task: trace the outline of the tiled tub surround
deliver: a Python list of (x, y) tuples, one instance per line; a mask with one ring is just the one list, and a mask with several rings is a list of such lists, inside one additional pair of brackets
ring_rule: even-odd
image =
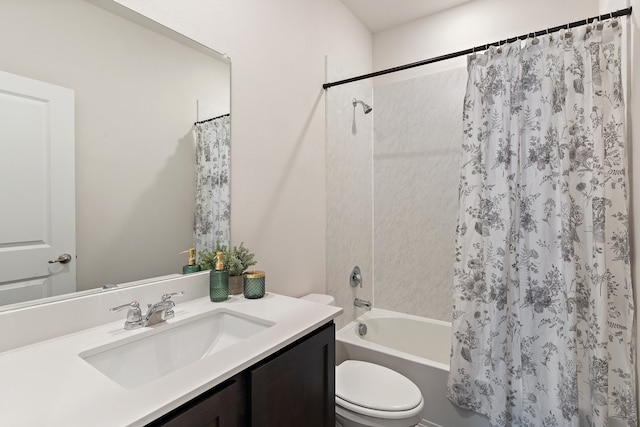
[(374, 298), (376, 307), (446, 321), (451, 321), (454, 245), (460, 148), (462, 133), (462, 107), (467, 76), (465, 67), (450, 70), (374, 88), (374, 179)]
[[(362, 100), (368, 104), (372, 104), (372, 91), (369, 81), (329, 88), (326, 93), (327, 125), (327, 158), (327, 292), (336, 299), (336, 305), (344, 307), (344, 314), (335, 320), (338, 328), (355, 318), (365, 310), (354, 307), (353, 302), (356, 297), (373, 302), (372, 195), (372, 153), (373, 119), (375, 111), (365, 115), (360, 104), (355, 109), (352, 103), (353, 97)], [(328, 58), (327, 68), (330, 81), (346, 78), (356, 74), (351, 72), (345, 72), (343, 67)], [(352, 268), (357, 265), (360, 267), (363, 280), (362, 287), (352, 288), (349, 283)]]
[[(341, 308), (312, 303), (271, 293), (259, 300), (246, 300), (241, 296), (234, 296), (224, 303), (211, 303), (207, 294), (208, 274), (199, 274), (152, 285), (145, 291), (137, 289), (139, 302), (147, 301), (140, 292), (152, 293), (154, 302), (165, 292), (174, 292), (180, 290), (207, 295), (190, 301), (182, 302), (176, 296), (175, 318), (166, 322), (171, 324), (217, 309), (226, 309), (251, 317), (265, 320), (273, 325), (248, 339), (195, 362), (156, 380), (132, 389), (124, 389), (84, 361), (79, 355), (92, 349), (132, 336), (148, 332), (148, 328), (123, 330), (126, 313), (109, 313), (107, 308), (126, 302), (136, 290), (117, 291), (91, 296), (91, 300), (104, 299), (110, 302), (83, 301), (95, 310), (102, 310), (112, 317), (108, 323), (89, 325), (94, 321), (84, 319), (92, 313), (83, 312), (79, 315), (66, 311), (78, 306), (81, 301), (69, 300), (56, 303), (55, 311), (43, 306), (29, 308), (34, 319), (40, 319), (43, 330), (66, 315), (75, 318), (77, 323), (88, 328), (40, 341), (0, 353), (0, 375), (3, 385), (0, 389), (0, 425), (23, 426), (41, 425), (90, 426), (141, 426), (180, 405), (288, 345), (338, 316)], [(9, 312), (0, 314), (3, 335), (13, 327), (12, 335), (23, 333), (23, 328), (14, 322), (16, 313)], [(39, 318), (39, 309), (51, 317), (47, 319)], [(118, 292), (125, 292), (126, 297), (114, 299)]]

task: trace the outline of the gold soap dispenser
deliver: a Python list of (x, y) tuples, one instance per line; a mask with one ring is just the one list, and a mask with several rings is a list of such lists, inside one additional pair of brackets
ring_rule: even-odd
[(183, 266), (183, 267), (182, 271), (184, 275), (201, 271), (201, 268), (199, 264), (196, 264), (195, 253), (195, 248), (191, 248), (189, 249), (184, 251), (179, 254), (183, 254), (188, 253), (189, 255), (188, 264)]
[(220, 302), (228, 300), (229, 290), (229, 274), (224, 265), (223, 258), (223, 251), (216, 251), (216, 257), (215, 270), (211, 270), (210, 275), (210, 300), (213, 302)]

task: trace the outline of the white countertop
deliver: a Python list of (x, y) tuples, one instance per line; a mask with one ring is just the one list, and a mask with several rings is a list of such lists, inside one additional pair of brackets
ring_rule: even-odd
[[(222, 303), (213, 303), (206, 297), (175, 304), (175, 318), (166, 323), (177, 322), (215, 309), (224, 308), (275, 323), (271, 327), (251, 337), (158, 379), (133, 389), (127, 389), (115, 383), (81, 358), (80, 353), (121, 339), (148, 332), (148, 327), (128, 331), (123, 329), (125, 314), (117, 321), (1, 353), (0, 358), (0, 426), (93, 426), (142, 426), (177, 407), (288, 345), (338, 316), (343, 310), (337, 307), (322, 305), (267, 292), (264, 298), (248, 301), (239, 294)], [(20, 327), (15, 325), (17, 334)]]

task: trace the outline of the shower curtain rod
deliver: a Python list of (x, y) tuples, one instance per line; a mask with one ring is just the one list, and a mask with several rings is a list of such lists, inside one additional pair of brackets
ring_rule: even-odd
[(505, 43), (510, 43), (519, 39), (523, 40), (529, 37), (535, 37), (562, 30), (587, 24), (597, 20), (599, 21), (615, 17), (631, 15), (632, 11), (632, 6), (618, 11), (608, 13), (558, 26), (508, 39), (486, 44), (460, 51), (416, 62), (379, 71), (350, 78), (333, 82), (328, 82), (323, 85), (323, 89), (327, 89), (331, 87), (379, 76), (433, 63), (466, 55), (485, 50), (492, 46), (498, 46)]
[(228, 113), (219, 116), (204, 120), (200, 121), (197, 121), (193, 124), (196, 125), (206, 123), (212, 121), (226, 116), (230, 116), (230, 113)]

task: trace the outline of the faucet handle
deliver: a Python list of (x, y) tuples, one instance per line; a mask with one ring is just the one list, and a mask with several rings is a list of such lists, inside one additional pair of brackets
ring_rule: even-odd
[(166, 301), (171, 299), (172, 296), (181, 296), (185, 294), (185, 292), (183, 291), (178, 291), (180, 292), (167, 293), (163, 294), (161, 298), (162, 301)]
[(133, 309), (138, 308), (139, 310), (139, 303), (136, 301), (132, 301), (132, 302), (115, 307), (109, 309), (109, 311), (115, 312), (120, 311), (128, 307), (132, 308)]
[(115, 312), (120, 311), (126, 308), (130, 308), (127, 314), (127, 319), (125, 323), (125, 329), (133, 329), (142, 326), (142, 315), (138, 301), (132, 301), (132, 302), (115, 307), (109, 309), (109, 311)]

